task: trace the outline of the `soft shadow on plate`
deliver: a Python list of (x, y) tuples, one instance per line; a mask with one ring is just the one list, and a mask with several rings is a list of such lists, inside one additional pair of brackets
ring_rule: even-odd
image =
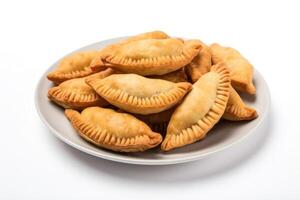
[(127, 181), (140, 182), (144, 184), (154, 182), (160, 184), (166, 183), (171, 184), (179, 184), (187, 182), (196, 181), (214, 178), (227, 173), (231, 172), (235, 169), (243, 166), (253, 159), (255, 154), (259, 153), (266, 144), (272, 131), (273, 124), (272, 109), (271, 109), (260, 129), (241, 142), (236, 144), (232, 147), (213, 155), (197, 161), (174, 165), (152, 166), (135, 165), (120, 163), (109, 161), (89, 155), (74, 148), (73, 148), (57, 139), (51, 134), (46, 134), (52, 138), (52, 144), (57, 146), (53, 148), (59, 148), (74, 158), (74, 162), (79, 162), (87, 167), (96, 174), (98, 173), (100, 177), (104, 173), (115, 178)]

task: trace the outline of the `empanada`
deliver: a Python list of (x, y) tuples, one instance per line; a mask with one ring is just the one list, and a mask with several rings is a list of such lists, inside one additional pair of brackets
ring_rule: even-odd
[[(180, 39), (170, 38), (168, 39), (148, 39), (135, 41), (123, 44), (119, 44), (118, 46), (114, 48), (104, 56), (102, 58), (103, 66), (108, 65), (112, 68), (126, 73), (133, 73), (141, 75), (161, 75), (175, 71), (180, 68), (191, 62), (192, 59), (198, 54), (201, 44), (196, 40), (184, 41)], [(97, 69), (99, 67), (103, 67), (99, 62), (97, 66), (92, 66), (93, 69)]]
[(95, 73), (95, 71), (99, 71), (104, 69), (103, 67), (93, 71), (89, 66), (92, 60), (99, 55), (100, 55), (100, 51), (87, 51), (85, 52), (81, 52), (75, 53), (64, 58), (61, 61), (56, 69), (48, 74), (47, 77), (48, 79), (56, 84), (60, 84), (61, 82), (75, 78), (80, 78)]
[(192, 83), (196, 82), (200, 77), (210, 71), (210, 69), (212, 65), (212, 61), (210, 49), (204, 43), (200, 41), (202, 46), (197, 56), (186, 66), (185, 67), (186, 72), (189, 78)]
[(182, 82), (188, 82), (188, 79), (186, 74), (184, 70), (184, 68), (182, 68), (173, 72), (168, 73), (163, 75), (157, 75), (149, 76), (149, 78), (160, 79), (170, 81), (175, 83)]
[(128, 152), (132, 152), (143, 151), (154, 147), (158, 145), (162, 140), (161, 135), (152, 131), (145, 123), (128, 114), (123, 113), (119, 113), (111, 109), (102, 108), (98, 107), (90, 107), (85, 109), (80, 113), (74, 110), (68, 109), (65, 110), (65, 113), (68, 118), (81, 137), (94, 144), (101, 147), (115, 151)]
[[(80, 110), (90, 106), (104, 106), (108, 105), (108, 102), (98, 95), (90, 86), (86, 84), (85, 79), (86, 77), (82, 78), (77, 78), (66, 81), (57, 86), (53, 87), (48, 90), (48, 97), (53, 101), (59, 105), (65, 108), (70, 108)], [(113, 69), (107, 69), (107, 70), (88, 76), (88, 78), (96, 78), (100, 79), (110, 75), (113, 73)]]
[(89, 66), (95, 69), (99, 67), (101, 68), (103, 66), (102, 57), (103, 55), (105, 58), (105, 55), (121, 44), (124, 44), (135, 41), (147, 39), (165, 39), (170, 37), (165, 33), (161, 31), (151, 31), (153, 32), (148, 32), (136, 35), (120, 41), (120, 42), (113, 44), (107, 46), (102, 49), (101, 50), (101, 55), (96, 57), (95, 60), (94, 58)]
[(214, 44), (210, 46), (210, 47), (212, 54), (212, 58), (213, 64), (215, 64), (219, 62), (225, 62), (231, 73), (231, 83), (233, 87), (237, 90), (251, 94), (255, 94), (256, 90), (254, 85), (252, 81), (253, 77), (253, 67), (246, 58), (245, 58), (236, 50), (232, 48), (228, 47), (223, 47), (218, 44)]
[(193, 143), (205, 137), (208, 131), (219, 121), (225, 110), (229, 95), (230, 79), (230, 72), (223, 63), (212, 66), (211, 71), (205, 74), (195, 83), (194, 83), (192, 91), (185, 97), (183, 101), (175, 110), (170, 120), (167, 130), (167, 134), (161, 145), (162, 150), (166, 151)]
[(178, 103), (185, 95), (191, 88), (191, 84), (187, 82), (175, 83), (163, 80), (146, 78), (135, 74), (115, 74), (110, 76), (103, 79), (93, 79), (86, 82), (102, 97), (107, 100), (111, 104), (120, 108), (128, 112), (140, 114), (148, 114), (161, 112), (170, 108)]
[(239, 95), (235, 90), (235, 89), (230, 86), (230, 93), (228, 101), (227, 106), (223, 115), (222, 118), (225, 119), (233, 121), (251, 120), (254, 119), (258, 116), (256, 110), (246, 105), (245, 104)]

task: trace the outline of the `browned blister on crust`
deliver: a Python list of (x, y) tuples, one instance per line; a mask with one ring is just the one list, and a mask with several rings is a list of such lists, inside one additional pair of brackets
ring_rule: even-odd
[(251, 120), (257, 118), (258, 115), (255, 109), (250, 107), (245, 104), (239, 95), (235, 90), (235, 89), (230, 86), (230, 93), (227, 105), (225, 111), (225, 112), (222, 117), (222, 118), (227, 120), (234, 121)]
[(210, 51), (209, 47), (204, 44), (203, 42), (199, 41), (200, 42), (202, 46), (197, 56), (186, 66), (185, 67), (186, 72), (189, 78), (192, 83), (196, 82), (201, 76), (209, 72), (211, 68), (212, 64), (211, 52)]
[(61, 60), (58, 66), (54, 71), (50, 72), (47, 76), (48, 79), (56, 84), (59, 84), (67, 80), (84, 77), (94, 73), (101, 70), (105, 69), (104, 67), (100, 68), (100, 67), (96, 70), (93, 71), (90, 66), (91, 61), (101, 53), (98, 51), (87, 51), (85, 52), (80, 52), (72, 54), (66, 57)]
[(149, 114), (161, 112), (170, 108), (174, 106), (181, 101), (184, 96), (191, 88), (191, 84), (187, 82), (175, 83), (163, 80), (146, 78), (135, 74), (115, 74), (100, 80), (95, 79), (87, 82), (102, 98), (106, 99), (109, 103), (128, 112), (139, 114)]
[(255, 94), (256, 90), (256, 89), (253, 83), (253, 67), (249, 61), (244, 57), (236, 50), (232, 48), (228, 47), (223, 47), (218, 44), (212, 44), (210, 47), (212, 55), (212, 60), (214, 65), (215, 64), (219, 62), (224, 62), (227, 66), (229, 69), (231, 73), (231, 85), (237, 90), (248, 93), (249, 94)]
[(77, 78), (66, 81), (57, 86), (53, 87), (48, 90), (48, 95), (49, 99), (53, 101), (59, 105), (65, 108), (70, 108), (78, 110), (81, 110), (87, 107), (92, 106), (99, 106), (103, 107), (108, 105), (108, 102), (98, 95), (90, 86), (85, 83), (85, 78), (96, 78), (100, 79), (110, 75), (114, 72), (111, 68), (106, 70), (83, 78)]
[[(108, 65), (112, 68), (126, 73), (133, 73), (141, 75), (161, 75), (175, 71), (191, 62), (192, 59), (198, 54), (201, 44), (197, 40), (193, 40), (183, 41), (179, 39), (171, 38), (166, 39), (148, 39), (140, 40), (118, 45), (113, 48), (109, 51), (105, 53), (106, 55), (101, 58), (104, 65)], [(91, 68), (97, 68), (96, 66)]]
[(126, 152), (131, 152), (144, 151), (159, 145), (162, 139), (161, 135), (152, 131), (145, 123), (128, 114), (124, 113), (119, 113), (111, 109), (102, 108), (98, 107), (90, 107), (85, 109), (80, 113), (74, 110), (68, 109), (65, 110), (65, 114), (71, 122), (73, 126), (77, 131), (81, 137), (90, 142), (98, 146), (115, 151)]
[(185, 97), (183, 101), (175, 110), (170, 120), (167, 130), (167, 134), (161, 145), (162, 150), (166, 151), (193, 143), (204, 138), (210, 129), (219, 121), (225, 110), (229, 96), (230, 78), (230, 72), (223, 63), (212, 66), (211, 71), (203, 76), (195, 83), (194, 83), (192, 91)]

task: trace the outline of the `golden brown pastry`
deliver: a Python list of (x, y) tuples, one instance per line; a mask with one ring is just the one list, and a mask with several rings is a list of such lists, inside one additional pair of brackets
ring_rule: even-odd
[(235, 121), (250, 120), (254, 119), (258, 116), (256, 110), (246, 105), (245, 104), (239, 95), (235, 90), (235, 89), (230, 86), (230, 93), (226, 109), (225, 108), (225, 112), (222, 117), (224, 119)]
[(110, 76), (103, 79), (93, 79), (86, 82), (98, 93), (98, 94), (109, 102), (113, 105), (118, 107), (128, 112), (140, 114), (148, 114), (161, 112), (170, 108), (177, 104), (185, 95), (191, 88), (191, 84), (187, 82), (175, 83), (163, 80), (157, 79), (151, 79), (147, 78), (134, 74), (115, 74)]
[(256, 90), (254, 85), (252, 81), (253, 77), (253, 67), (246, 58), (245, 58), (236, 50), (232, 48), (228, 47), (223, 47), (218, 44), (214, 44), (210, 46), (210, 47), (212, 54), (212, 58), (213, 64), (215, 64), (219, 62), (225, 62), (231, 73), (231, 83), (233, 87), (237, 90), (251, 94), (255, 94)]
[(176, 108), (170, 120), (167, 130), (167, 134), (161, 145), (162, 150), (166, 151), (193, 143), (205, 137), (208, 131), (219, 121), (225, 110), (229, 95), (230, 79), (230, 72), (223, 63), (212, 66), (211, 71), (203, 76), (195, 83), (194, 83), (192, 91), (188, 94), (181, 104)]
[(117, 43), (109, 45), (105, 47), (101, 50), (101, 55), (96, 57), (97, 58), (93, 59), (90, 65), (92, 68), (96, 68), (100, 67), (101, 68), (103, 66), (102, 57), (103, 56), (107, 55), (107, 51), (108, 53), (111, 51), (119, 45), (122, 44), (124, 44), (135, 41), (147, 39), (165, 39), (170, 37), (165, 33), (161, 31), (151, 31), (153, 32), (148, 32), (132, 36)]
[(104, 69), (103, 67), (93, 71), (91, 69), (89, 66), (92, 60), (99, 55), (100, 55), (100, 51), (88, 51), (84, 52), (81, 52), (75, 53), (64, 58), (61, 61), (56, 69), (48, 74), (47, 77), (48, 79), (56, 84), (60, 84), (61, 82), (75, 78), (80, 78), (95, 73), (95, 71), (99, 71)]
[(196, 82), (200, 77), (210, 71), (211, 65), (212, 67), (212, 62), (211, 53), (209, 47), (204, 44), (203, 42), (199, 41), (201, 44), (202, 45), (200, 50), (197, 56), (193, 59), (191, 63), (188, 64), (185, 68), (187, 74), (189, 78), (192, 83)]
[(188, 79), (186, 74), (184, 70), (184, 68), (182, 68), (173, 72), (168, 73), (163, 75), (157, 75), (149, 76), (149, 78), (160, 79), (165, 80), (176, 83), (183, 82), (188, 82)]
[[(82, 78), (77, 78), (66, 81), (57, 86), (53, 87), (48, 90), (48, 95), (49, 99), (53, 101), (59, 105), (65, 108), (70, 108), (80, 110), (90, 106), (99, 106), (103, 107), (108, 105), (108, 102), (99, 96), (90, 86), (86, 84), (85, 79), (86, 77)], [(101, 79), (112, 74), (113, 70), (108, 68), (107, 70), (88, 76), (90, 78), (97, 78)]]
[(96, 107), (90, 107), (85, 109), (80, 113), (74, 110), (68, 109), (65, 110), (65, 113), (68, 118), (81, 137), (90, 142), (98, 146), (115, 151), (128, 152), (132, 152), (143, 151), (152, 148), (156, 146), (161, 142), (162, 138), (160, 134), (154, 132), (143, 122), (128, 114), (123, 113), (119, 113), (111, 109)]
[(170, 72), (175, 71), (189, 63), (198, 54), (201, 44), (196, 40), (184, 41), (180, 39), (170, 38), (168, 39), (148, 39), (135, 41), (123, 44), (120, 44), (113, 48), (104, 56), (102, 58), (103, 65), (99, 64), (91, 67), (94, 69), (100, 68), (107, 65), (114, 69), (127, 73), (133, 73), (141, 75), (162, 75)]

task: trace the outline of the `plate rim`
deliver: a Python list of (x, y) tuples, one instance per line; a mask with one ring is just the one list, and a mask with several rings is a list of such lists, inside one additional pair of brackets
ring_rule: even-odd
[(256, 126), (252, 129), (246, 134), (239, 137), (235, 140), (221, 147), (215, 149), (215, 150), (197, 155), (191, 155), (184, 158), (170, 158), (162, 160), (147, 160), (140, 158), (121, 158), (103, 154), (96, 153), (92, 150), (86, 148), (69, 140), (61, 135), (56, 129), (51, 126), (42, 113), (38, 103), (39, 99), (38, 96), (39, 92), (39, 88), (44, 80), (48, 71), (56, 62), (60, 60), (64, 57), (80, 50), (99, 43), (112, 40), (118, 40), (127, 37), (115, 37), (117, 38), (112, 38), (100, 41), (86, 45), (71, 52), (62, 57), (55, 62), (51, 65), (47, 69), (42, 75), (39, 79), (35, 88), (34, 96), (34, 100), (35, 108), (37, 112), (40, 119), (53, 134), (59, 139), (65, 143), (76, 149), (96, 157), (116, 162), (131, 164), (140, 165), (166, 165), (184, 163), (194, 161), (208, 157), (214, 155), (219, 152), (223, 151), (243, 141), (255, 132), (259, 128), (260, 128), (265, 121), (266, 117), (270, 110), (271, 100), (271, 96), (269, 87), (263, 76), (261, 74), (257, 69), (254, 69), (254, 73), (258, 73), (264, 82), (267, 89), (267, 93), (266, 96), (268, 103), (263, 114), (262, 113), (261, 119)]

